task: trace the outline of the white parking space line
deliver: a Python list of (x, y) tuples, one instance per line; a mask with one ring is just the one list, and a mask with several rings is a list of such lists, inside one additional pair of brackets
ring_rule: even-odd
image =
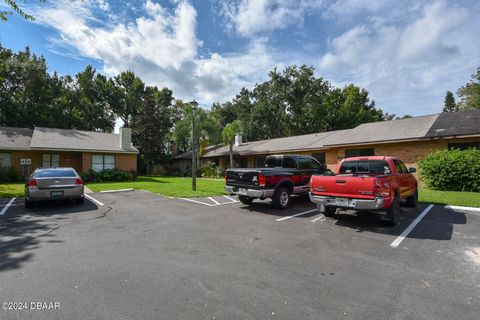
[(217, 205), (221, 204), (218, 202), (218, 201), (211, 197), (208, 197), (208, 199), (215, 203)]
[(178, 198), (186, 201), (189, 201), (195, 203), (204, 205), (209, 206), (215, 206), (212, 204), (210, 204), (195, 200), (186, 198)]
[(311, 222), (315, 223), (316, 222), (320, 220), (323, 221), (325, 220), (325, 216), (322, 214), (318, 217), (314, 218)]
[(224, 195), (223, 197), (231, 201), (233, 202), (231, 203), (233, 203), (240, 202), (228, 196)]
[(12, 204), (15, 201), (16, 197), (15, 197), (11, 199), (0, 212), (0, 215), (4, 215), (8, 209)]
[(95, 203), (96, 204), (100, 206), (104, 206), (105, 205), (101, 202), (90, 196), (86, 194), (84, 196), (88, 199)]
[(296, 214), (289, 216), (283, 217), (275, 220), (278, 222), (286, 220), (299, 216), (307, 214), (313, 212), (317, 211), (317, 209), (314, 209), (310, 210)]
[(401, 235), (396, 238), (390, 245), (390, 246), (395, 248), (399, 246), (401, 243), (415, 227), (423, 218), (434, 206), (435, 205), (431, 204), (406, 228)]
[(457, 210), (463, 211), (467, 211), (480, 212), (480, 208), (469, 207), (461, 206), (460, 206), (447, 205), (443, 208), (452, 210), (456, 211)]

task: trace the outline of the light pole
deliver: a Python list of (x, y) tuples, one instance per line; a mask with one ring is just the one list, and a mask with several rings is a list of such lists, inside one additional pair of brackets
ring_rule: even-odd
[(196, 118), (196, 110), (198, 106), (198, 103), (194, 100), (190, 102), (190, 103), (192, 110), (192, 190), (196, 192), (196, 135), (195, 137), (196, 126), (195, 122)]

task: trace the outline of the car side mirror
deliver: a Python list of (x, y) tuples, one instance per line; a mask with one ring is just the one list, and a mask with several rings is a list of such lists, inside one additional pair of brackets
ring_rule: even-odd
[(412, 167), (409, 168), (409, 173), (415, 173), (416, 172), (416, 168)]

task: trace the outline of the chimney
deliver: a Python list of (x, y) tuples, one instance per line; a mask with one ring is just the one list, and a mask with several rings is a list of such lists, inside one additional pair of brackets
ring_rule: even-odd
[(238, 133), (237, 133), (235, 137), (235, 146), (238, 147), (242, 145), (242, 135)]
[(132, 145), (131, 138), (131, 128), (126, 127), (122, 127), (119, 129), (120, 143), (120, 148), (124, 150), (127, 150), (131, 149)]

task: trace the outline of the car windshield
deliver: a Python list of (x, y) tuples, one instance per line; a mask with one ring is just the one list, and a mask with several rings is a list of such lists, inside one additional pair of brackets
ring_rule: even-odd
[(43, 178), (64, 177), (76, 177), (76, 172), (72, 169), (43, 169), (45, 170), (40, 170), (36, 172), (35, 171), (34, 178)]
[(358, 161), (347, 161), (343, 162), (338, 173), (343, 174), (390, 174), (391, 172), (390, 168), (387, 162), (383, 160), (362, 160)]

